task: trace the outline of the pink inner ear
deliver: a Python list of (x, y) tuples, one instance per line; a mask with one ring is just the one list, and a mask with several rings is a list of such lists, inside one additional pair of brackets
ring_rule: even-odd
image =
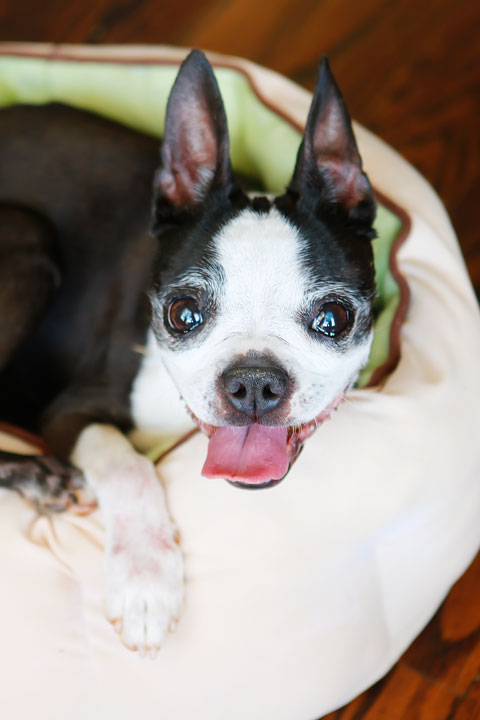
[(368, 180), (362, 172), (359, 166), (353, 163), (335, 159), (329, 159), (321, 162), (322, 175), (324, 173), (328, 176), (329, 184), (333, 189), (334, 199), (346, 209), (351, 210), (364, 200), (370, 191)]
[(328, 101), (327, 99), (317, 119), (314, 130), (313, 143), (314, 154), (318, 157), (322, 156), (349, 159), (354, 160), (347, 155), (350, 155), (349, 141), (350, 139), (346, 131), (345, 124), (345, 119), (337, 97), (331, 92)]
[(174, 206), (189, 206), (203, 199), (211, 184), (214, 177), (218, 158), (217, 140), (211, 116), (203, 103), (193, 101), (188, 104), (182, 104), (181, 111), (176, 116), (168, 129), (162, 150), (163, 166), (157, 177), (157, 186)]
[(310, 125), (312, 134), (310, 136), (307, 128), (305, 140), (305, 149), (324, 182), (327, 195), (330, 201), (340, 204), (348, 211), (353, 209), (369, 195), (370, 191), (369, 183), (362, 171), (362, 164), (351, 128), (349, 118), (340, 95), (335, 91), (335, 87), (331, 84), (318, 110), (318, 115), (314, 115)]

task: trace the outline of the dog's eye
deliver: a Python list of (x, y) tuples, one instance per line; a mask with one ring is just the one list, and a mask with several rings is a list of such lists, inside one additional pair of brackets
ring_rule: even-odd
[(311, 325), (311, 329), (315, 331), (323, 334), (329, 337), (336, 337), (342, 333), (350, 324), (351, 318), (350, 311), (342, 305), (337, 302), (328, 302), (321, 306), (319, 313), (315, 317)]
[(177, 332), (186, 333), (200, 326), (203, 322), (203, 316), (197, 303), (192, 297), (183, 297), (175, 300), (168, 305), (167, 312), (167, 320), (171, 328)]

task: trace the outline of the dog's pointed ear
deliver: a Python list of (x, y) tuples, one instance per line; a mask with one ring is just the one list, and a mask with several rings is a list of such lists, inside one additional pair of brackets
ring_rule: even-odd
[(181, 66), (168, 100), (164, 135), (161, 154), (161, 165), (155, 176), (154, 189), (157, 208), (161, 215), (165, 212), (188, 209), (205, 198), (209, 191), (215, 187), (222, 187), (228, 190), (232, 175), (229, 154), (229, 142), (226, 116), (218, 85), (209, 62), (201, 51), (193, 49)]
[(375, 202), (373, 192), (368, 178), (362, 169), (362, 163), (353, 132), (350, 117), (326, 58), (321, 63), (303, 140), (298, 153), (295, 169), (290, 188), (300, 195), (306, 195), (317, 204), (334, 206), (338, 210), (347, 214), (352, 221), (358, 220), (362, 225), (372, 224), (375, 214)]

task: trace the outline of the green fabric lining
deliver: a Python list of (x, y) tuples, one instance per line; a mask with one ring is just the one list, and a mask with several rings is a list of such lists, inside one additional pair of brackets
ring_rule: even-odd
[[(53, 101), (61, 102), (97, 113), (149, 134), (160, 137), (162, 133), (167, 99), (177, 71), (177, 65), (150, 65), (32, 58), (0, 56), (0, 106), (22, 103), (27, 104), (42, 104)], [(218, 68), (216, 73), (227, 112), (231, 142), (232, 163), (236, 171), (256, 179), (271, 193), (283, 191), (290, 178), (301, 136), (289, 123), (263, 104), (253, 91), (246, 77), (234, 69)], [(376, 368), (385, 363), (389, 355), (390, 330), (400, 299), (400, 290), (389, 268), (390, 251), (402, 227), (402, 221), (392, 212), (380, 204), (375, 225), (378, 236), (374, 242), (374, 247), (378, 295), (375, 305), (376, 317), (374, 339), (368, 365), (362, 372), (358, 382), (359, 388), (367, 385)]]

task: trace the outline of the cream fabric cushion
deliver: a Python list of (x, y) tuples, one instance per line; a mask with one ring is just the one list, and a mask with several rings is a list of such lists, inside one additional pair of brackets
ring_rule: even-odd
[[(399, 264), (411, 291), (410, 308), (402, 330), (401, 360), (381, 388), (354, 390), (335, 415), (309, 441), (287, 480), (266, 492), (242, 492), (225, 483), (199, 477), (208, 441), (198, 434), (166, 456), (159, 466), (172, 514), (178, 524), (186, 566), (186, 606), (178, 626), (155, 661), (143, 660), (123, 647), (102, 613), (103, 532), (97, 511), (83, 519), (70, 514), (41, 518), (14, 493), (0, 492), (0, 639), (1, 708), (4, 718), (148, 720), (158, 717), (174, 720), (312, 720), (346, 702), (385, 673), (430, 618), (449, 589), (474, 556), (480, 543), (480, 445), (478, 441), (480, 329), (478, 308), (454, 234), (441, 203), (426, 182), (390, 148), (362, 128), (356, 128), (364, 163), (375, 186), (407, 211), (411, 219), (410, 234), (399, 252)], [(305, 121), (309, 94), (285, 80), (244, 61), (228, 59), (249, 74), (275, 105), (300, 122)], [(159, 48), (151, 56), (180, 58), (185, 52)]]

